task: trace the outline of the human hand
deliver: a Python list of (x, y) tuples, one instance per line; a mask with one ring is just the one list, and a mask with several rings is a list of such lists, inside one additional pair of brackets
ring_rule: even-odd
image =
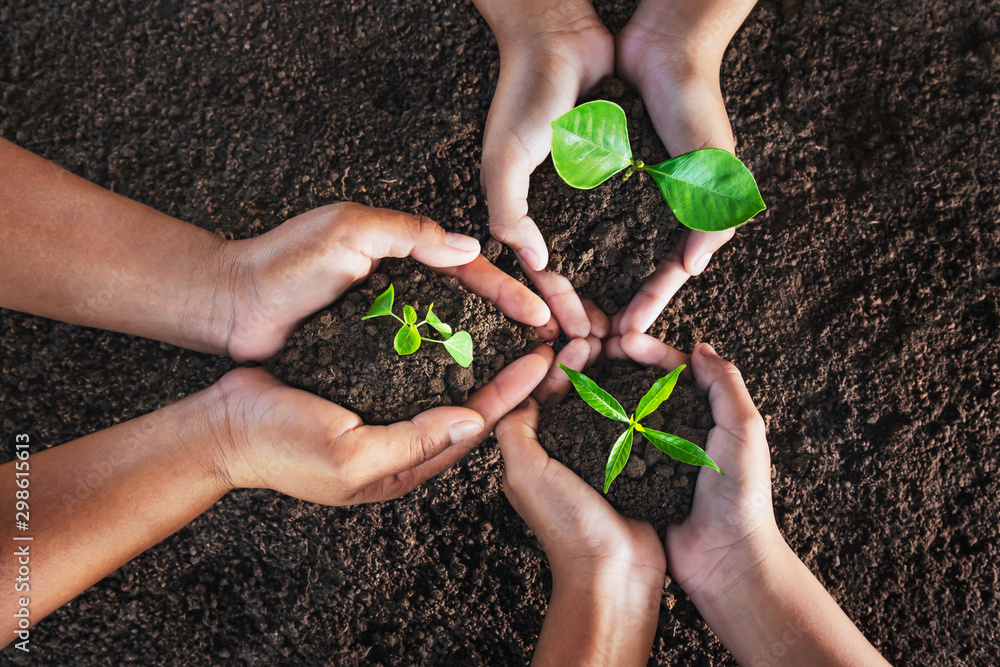
[(260, 368), (238, 368), (225, 375), (216, 386), (222, 419), (212, 420), (221, 425), (213, 466), (229, 488), (270, 488), (306, 501), (334, 506), (381, 501), (401, 496), (457, 462), (494, 429), (497, 421), (527, 396), (547, 372), (554, 354), (545, 344), (502, 370), (492, 381), (469, 398), (463, 407), (442, 407), (428, 410), (408, 421), (385, 426), (364, 425), (355, 413), (317, 396), (285, 385)]
[(591, 487), (562, 464), (549, 458), (537, 439), (538, 406), (532, 398), (527, 401), (501, 420), (496, 430), (505, 466), (503, 477), (505, 495), (537, 537), (548, 558), (553, 578), (553, 593), (532, 662), (533, 665), (566, 664), (646, 665), (656, 628), (666, 565), (663, 547), (652, 525), (622, 517)]
[[(595, 85), (602, 77), (613, 73), (614, 43), (587, 0), (560, 2), (553, 0), (476, 0), (476, 4), (495, 34), (500, 50), (500, 77), (485, 127), (481, 180), (488, 201), (491, 234), (514, 250), (524, 271), (548, 303), (559, 326), (570, 338), (585, 338), (593, 331), (588, 312), (567, 278), (544, 269), (549, 261), (547, 247), (533, 220), (528, 215), (527, 197), (531, 172), (549, 155), (551, 139), (551, 121), (573, 108), (581, 92)], [(559, 334), (554, 322), (540, 332), (550, 339)]]
[(709, 434), (706, 451), (724, 472), (724, 477), (706, 469), (699, 471), (691, 513), (685, 522), (667, 527), (666, 546), (671, 574), (692, 598), (698, 596), (699, 591), (720, 590), (760, 563), (775, 546), (784, 544), (775, 522), (771, 502), (769, 453), (763, 420), (755, 407), (738, 370), (716, 354), (711, 346), (703, 343), (696, 346), (690, 357), (647, 335), (633, 332), (620, 338), (620, 346), (607, 350), (613, 358), (630, 358), (638, 363), (672, 369), (683, 363), (689, 363), (697, 386), (708, 393), (715, 425)]
[(550, 318), (550, 310), (539, 297), (479, 255), (479, 242), (472, 238), (447, 232), (428, 218), (350, 203), (339, 203), (311, 210), (254, 239), (227, 243), (220, 252), (227, 270), (229, 300), (232, 313), (227, 345), (228, 354), (238, 361), (267, 359), (282, 348), (287, 338), (307, 316), (339, 298), (347, 289), (363, 280), (377, 267), (381, 258), (409, 256), (441, 272), (459, 278), (468, 289), (495, 303), (509, 317), (532, 326), (544, 325)]
[[(754, 5), (756, 0), (642, 0), (630, 21), (616, 37), (616, 63), (618, 76), (633, 85), (641, 94), (656, 130), (670, 154), (674, 156), (711, 146), (734, 152), (735, 142), (720, 88), (719, 71), (726, 47)], [(684, 231), (673, 252), (642, 287), (625, 310), (613, 319), (613, 333), (645, 332), (687, 279), (704, 271), (714, 253), (733, 237), (735, 230), (718, 232)]]

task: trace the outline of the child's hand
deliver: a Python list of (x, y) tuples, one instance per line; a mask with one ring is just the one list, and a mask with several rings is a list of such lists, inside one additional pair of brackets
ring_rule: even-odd
[(286, 386), (259, 368), (240, 368), (228, 373), (216, 386), (224, 419), (216, 419), (219, 445), (216, 468), (228, 487), (270, 488), (306, 501), (330, 505), (344, 505), (381, 501), (401, 496), (458, 461), (492, 431), (498, 419), (527, 397), (547, 371), (554, 355), (548, 346), (542, 346), (504, 369), (493, 381), (473, 395), (463, 407), (440, 407), (423, 412), (409, 421), (385, 426), (365, 426), (357, 415), (315, 395)]
[(785, 544), (775, 524), (771, 501), (769, 452), (763, 420), (755, 407), (739, 372), (734, 365), (724, 360), (707, 344), (697, 345), (689, 359), (675, 349), (644, 334), (630, 333), (621, 338), (621, 350), (608, 350), (612, 357), (626, 356), (639, 363), (673, 369), (681, 363), (689, 363), (697, 386), (708, 393), (715, 425), (709, 434), (706, 450), (723, 471), (724, 477), (705, 467), (699, 471), (691, 515), (682, 523), (668, 527), (666, 543), (670, 572), (689, 595), (696, 596), (702, 588), (720, 589), (752, 567), (774, 546)]
[[(734, 152), (735, 142), (720, 89), (719, 70), (725, 49), (753, 6), (756, 0), (642, 0), (631, 20), (616, 38), (616, 63), (618, 75), (639, 90), (655, 128), (672, 156), (712, 146)], [(646, 283), (615, 322), (614, 332), (645, 331), (654, 322), (666, 304), (689, 277), (700, 274), (707, 266), (713, 253), (733, 237), (734, 230), (712, 233), (689, 231), (682, 236), (675, 251)]]
[[(545, 242), (528, 212), (529, 175), (549, 155), (551, 139), (551, 121), (573, 108), (581, 92), (613, 72), (614, 44), (609, 31), (601, 24), (589, 2), (582, 0), (475, 0), (478, 7), (495, 34), (500, 50), (500, 75), (485, 128), (481, 180), (488, 201), (491, 234), (516, 252), (522, 267), (548, 303), (561, 329), (571, 338), (586, 338), (592, 327), (586, 310), (566, 277), (544, 270), (549, 260)], [(544, 333), (558, 334), (550, 325)]]
[(534, 532), (546, 554), (552, 571), (553, 592), (532, 664), (537, 665), (560, 664), (646, 664), (656, 627), (666, 565), (661, 541), (650, 524), (623, 518), (591, 487), (562, 464), (549, 458), (537, 439), (538, 406), (531, 398), (497, 424), (497, 434), (504, 461), (504, 491), (512, 505)]
[(258, 237), (225, 245), (221, 251), (229, 267), (228, 278), (233, 314), (227, 345), (228, 354), (238, 361), (266, 359), (281, 349), (287, 338), (307, 316), (339, 298), (347, 289), (365, 279), (378, 265), (381, 258), (410, 256), (426, 265), (458, 278), (472, 291), (495, 303), (506, 315), (531, 326), (542, 326), (551, 318), (549, 309), (539, 297), (479, 255), (479, 242), (470, 237), (446, 232), (438, 224), (424, 217), (349, 203), (339, 203), (309, 211)]

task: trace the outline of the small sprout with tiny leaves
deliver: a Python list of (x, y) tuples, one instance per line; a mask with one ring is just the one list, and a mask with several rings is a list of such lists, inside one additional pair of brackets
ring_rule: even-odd
[(679, 367), (653, 384), (646, 394), (640, 401), (636, 411), (632, 416), (628, 416), (618, 401), (584, 374), (559, 364), (560, 368), (567, 374), (580, 397), (597, 412), (611, 419), (627, 424), (627, 428), (614, 443), (606, 466), (604, 490), (605, 495), (612, 482), (626, 465), (632, 448), (634, 432), (638, 432), (657, 448), (669, 456), (681, 462), (697, 466), (707, 466), (722, 474), (721, 470), (701, 447), (677, 436), (641, 426), (639, 421), (655, 411), (670, 396), (685, 365)]
[(624, 110), (613, 102), (598, 100), (580, 105), (553, 121), (551, 149), (553, 164), (560, 177), (570, 186), (579, 189), (592, 189), (621, 171), (627, 170), (622, 180), (626, 180), (637, 170), (642, 170), (651, 176), (658, 186), (663, 197), (679, 221), (690, 229), (708, 232), (722, 231), (742, 224), (764, 210), (765, 206), (753, 176), (744, 164), (732, 154), (722, 149), (708, 148), (685, 153), (656, 165), (647, 165), (641, 160), (633, 159)]
[[(389, 315), (399, 321), (402, 325), (394, 337), (394, 348), (400, 356), (412, 354), (417, 351), (423, 341), (441, 344), (457, 363), (463, 367), (469, 367), (473, 359), (473, 342), (469, 332), (453, 332), (449, 325), (441, 321), (433, 311), (433, 303), (429, 306), (424, 321), (417, 322), (418, 317), (415, 309), (409, 305), (403, 305), (403, 319), (392, 312), (394, 297), (394, 287), (391, 283), (387, 290), (378, 296), (367, 314), (362, 320)], [(421, 337), (419, 330), (425, 323), (442, 336), (441, 340)]]

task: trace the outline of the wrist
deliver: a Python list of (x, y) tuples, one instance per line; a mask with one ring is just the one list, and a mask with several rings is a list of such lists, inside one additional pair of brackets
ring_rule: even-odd
[(486, 7), (488, 3), (478, 0), (477, 4), (495, 36), (501, 56), (518, 54), (525, 50), (535, 50), (539, 48), (548, 48), (553, 42), (596, 29), (606, 32), (588, 0), (570, 0), (563, 2), (552, 0), (537, 2), (532, 0), (502, 4), (502, 10)]
[(776, 526), (769, 526), (746, 538), (730, 549), (721, 561), (701, 578), (695, 575), (680, 583), (688, 595), (703, 614), (713, 612), (724, 613), (737, 607), (744, 602), (751, 604), (753, 599), (783, 576), (798, 559), (785, 542)]
[(225, 411), (224, 397), (217, 384), (179, 401), (164, 410), (171, 413), (172, 424), (170, 431), (175, 442), (179, 444), (179, 455), (194, 463), (202, 480), (203, 486), (211, 488), (220, 496), (234, 488), (226, 462), (231, 440), (229, 421)]

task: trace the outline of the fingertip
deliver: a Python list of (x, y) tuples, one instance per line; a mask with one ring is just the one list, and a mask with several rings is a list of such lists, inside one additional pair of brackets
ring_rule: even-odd
[(537, 328), (538, 335), (544, 340), (548, 342), (554, 341), (560, 335), (560, 330), (558, 322), (550, 310), (549, 318), (547, 322)]
[(461, 234), (446, 232), (444, 236), (444, 241), (446, 245), (455, 250), (470, 254), (474, 256), (479, 254), (481, 250), (481, 245), (478, 239)]
[(604, 343), (604, 350), (605, 354), (609, 359), (618, 360), (624, 360), (628, 358), (621, 345), (621, 336), (613, 336)]
[(530, 354), (539, 356), (546, 362), (546, 369), (552, 365), (555, 357), (555, 353), (551, 346), (547, 344), (543, 344), (536, 347)]

